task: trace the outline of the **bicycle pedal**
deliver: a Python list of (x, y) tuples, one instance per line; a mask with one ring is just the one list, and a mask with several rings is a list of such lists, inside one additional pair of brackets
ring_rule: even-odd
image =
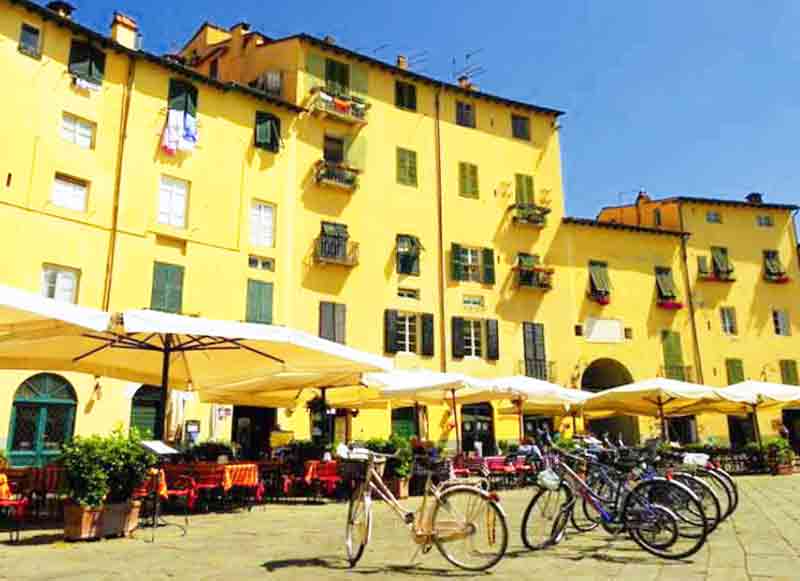
[(427, 544), (427, 545), (422, 546), (421, 550), (423, 554), (427, 554), (431, 551), (433, 547), (431, 544)]

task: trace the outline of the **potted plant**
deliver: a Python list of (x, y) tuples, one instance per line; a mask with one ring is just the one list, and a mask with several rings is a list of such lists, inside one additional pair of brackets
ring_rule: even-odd
[(365, 445), (367, 449), (386, 454), (397, 454), (397, 458), (388, 459), (384, 474), (386, 485), (399, 500), (409, 497), (409, 484), (413, 454), (409, 440), (393, 434), (388, 440), (374, 438), (367, 441)]
[(113, 536), (128, 536), (137, 525), (140, 506), (140, 501), (132, 499), (133, 491), (142, 485), (149, 469), (155, 464), (155, 457), (143, 449), (136, 434), (126, 435), (116, 429), (109, 437), (95, 436), (84, 438), (79, 437), (64, 445), (60, 462), (64, 468), (65, 492), (68, 498), (64, 508), (64, 535), (66, 540), (82, 540)]
[(768, 441), (766, 445), (768, 462), (770, 472), (774, 475), (787, 475), (793, 473), (795, 454), (787, 440), (779, 436)]

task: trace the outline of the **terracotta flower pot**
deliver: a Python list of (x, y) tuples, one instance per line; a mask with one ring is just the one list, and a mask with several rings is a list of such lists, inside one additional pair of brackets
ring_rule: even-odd
[(388, 481), (388, 487), (395, 497), (400, 500), (408, 498), (409, 494), (409, 484), (410, 480), (408, 477), (398, 478), (395, 477)]
[(102, 510), (100, 536), (104, 537), (115, 536), (129, 536), (138, 524), (141, 501), (130, 501), (128, 502), (105, 505)]
[(88, 508), (69, 501), (64, 504), (64, 538), (69, 541), (88, 540), (116, 536), (129, 536), (138, 524), (141, 501), (133, 501), (106, 505), (100, 508)]
[(99, 537), (100, 523), (102, 509), (98, 508), (96, 509), (88, 508), (70, 501), (64, 502), (64, 536), (65, 540), (71, 541), (95, 539)]

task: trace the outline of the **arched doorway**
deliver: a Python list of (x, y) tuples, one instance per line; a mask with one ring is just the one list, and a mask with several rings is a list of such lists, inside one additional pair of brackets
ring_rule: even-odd
[(10, 461), (13, 466), (43, 466), (55, 460), (60, 454), (62, 445), (73, 437), (77, 398), (74, 390), (70, 383), (62, 377), (54, 374), (42, 373), (30, 377), (20, 385), (15, 394), (10, 423), (8, 452)]
[[(586, 368), (582, 376), (581, 385), (582, 390), (596, 393), (604, 390), (633, 382), (633, 377), (626, 367), (614, 359), (602, 358), (594, 361)], [(623, 415), (588, 421), (588, 429), (598, 437), (608, 433), (614, 442), (620, 435), (626, 444), (639, 444), (639, 437), (638, 421), (635, 417)]]
[(157, 431), (157, 425), (160, 419), (164, 417), (161, 413), (161, 387), (142, 385), (135, 393), (132, 399), (130, 425), (131, 429), (136, 429), (140, 438), (144, 440), (153, 440)]
[[(485, 456), (493, 455), (495, 451), (495, 441), (493, 416), (493, 409), (490, 403), (479, 403), (463, 405), (461, 409), (462, 443), (463, 452), (477, 451), (480, 447), (480, 452)], [(479, 442), (479, 448), (474, 445)]]

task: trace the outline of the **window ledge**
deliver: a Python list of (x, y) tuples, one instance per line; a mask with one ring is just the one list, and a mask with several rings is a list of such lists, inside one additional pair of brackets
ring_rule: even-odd
[(187, 242), (192, 240), (191, 234), (186, 230), (177, 229), (170, 226), (159, 224), (152, 224), (148, 231), (160, 237), (164, 237), (183, 241)]

